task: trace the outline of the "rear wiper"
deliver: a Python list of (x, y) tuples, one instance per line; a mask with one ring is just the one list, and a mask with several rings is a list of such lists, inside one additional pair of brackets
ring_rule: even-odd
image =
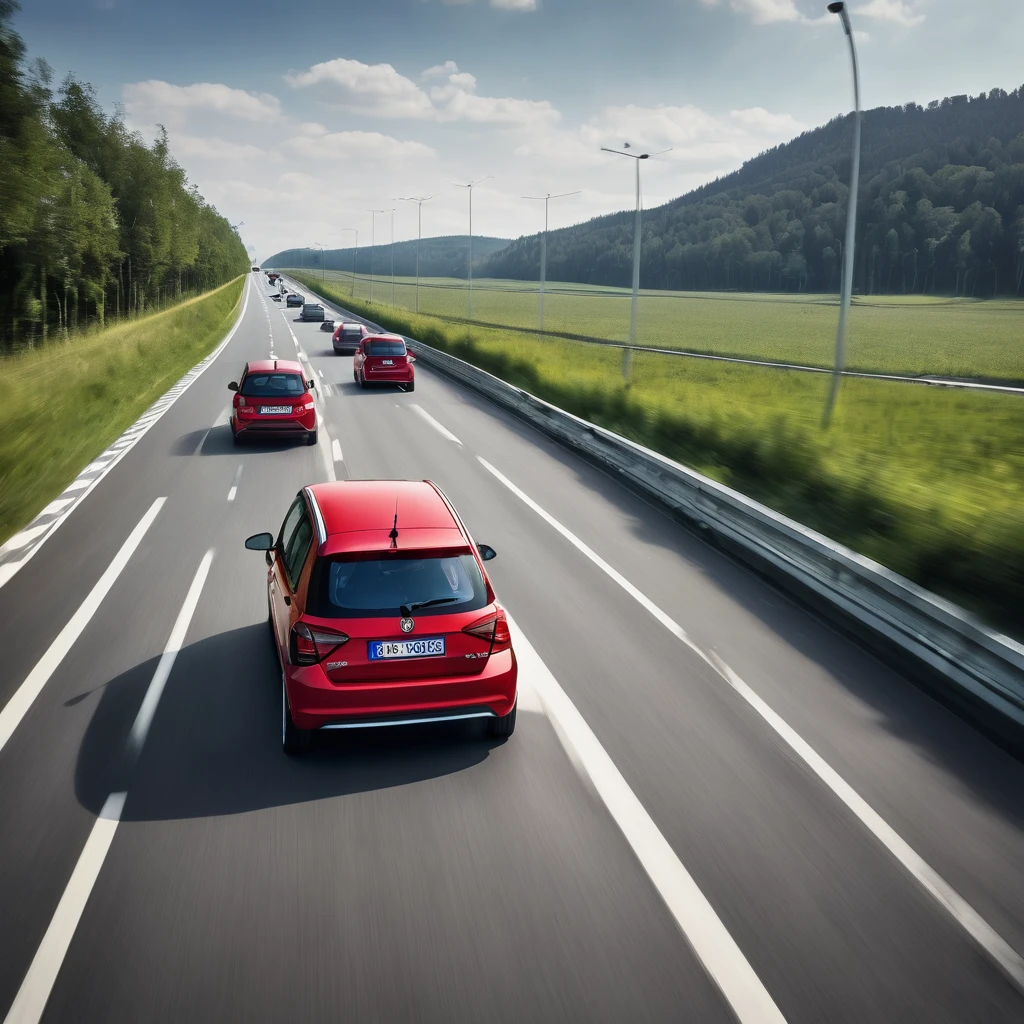
[(400, 612), (403, 617), (410, 617), (414, 611), (421, 608), (441, 605), (456, 602), (462, 599), (456, 597), (441, 598), (423, 601), (407, 605), (400, 605)]

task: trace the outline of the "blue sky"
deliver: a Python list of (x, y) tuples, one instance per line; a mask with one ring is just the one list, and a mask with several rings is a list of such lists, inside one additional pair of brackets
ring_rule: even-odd
[[(632, 205), (630, 166), (623, 159), (600, 154), (600, 145), (635, 145), (673, 151), (644, 166), (645, 205), (654, 205), (734, 168), (750, 156), (848, 109), (851, 97), (848, 60), (839, 23), (818, 0), (366, 0), (304, 0), (262, 5), (236, 0), (27, 0), (15, 23), (31, 54), (95, 84), (104, 105), (124, 104), (131, 124), (150, 136), (158, 122), (168, 126), (173, 151), (206, 196), (234, 221), (244, 220), (243, 235), (261, 255), (292, 244), (347, 245), (358, 228), (362, 245), (370, 239), (370, 209), (396, 206), (395, 238), (415, 237), (415, 206), (392, 202), (392, 197), (441, 193), (424, 210), (424, 234), (464, 232), (466, 195), (450, 183), (490, 176), (474, 193), (474, 231), (512, 236), (537, 230), (540, 211), (520, 196), (582, 190), (552, 209), (553, 226)], [(858, 35), (866, 107), (1016, 86), (1024, 80), (1024, 5), (1012, 0), (853, 0), (848, 4)], [(388, 237), (389, 218), (377, 218), (377, 241)]]

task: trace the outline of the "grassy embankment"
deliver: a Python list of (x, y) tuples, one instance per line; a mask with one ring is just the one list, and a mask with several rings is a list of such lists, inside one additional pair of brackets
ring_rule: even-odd
[[(855, 370), (914, 375), (938, 375), (1024, 382), (1024, 300), (979, 301), (915, 295), (855, 297), (856, 317), (850, 325), (848, 367)], [(685, 293), (642, 291), (638, 314), (638, 341), (642, 345), (831, 367), (838, 309), (836, 296), (787, 294)], [(550, 282), (545, 300), (545, 331), (624, 342), (628, 337), (629, 291)], [(474, 281), (474, 324), (534, 330), (537, 325), (537, 285), (524, 281)], [(467, 315), (466, 282), (453, 279), (423, 279), (419, 295), (419, 312), (462, 323)], [(409, 278), (396, 279), (395, 305), (414, 310), (415, 286)], [(390, 278), (377, 278), (373, 295), (378, 304), (391, 304)], [(335, 281), (348, 295), (352, 275), (328, 271), (327, 282)], [(369, 299), (369, 278), (356, 278), (355, 298)]]
[(1020, 608), (1024, 606), (1024, 400), (1020, 396), (965, 392), (859, 379), (846, 379), (831, 430), (823, 432), (819, 422), (829, 379), (825, 376), (643, 354), (634, 358), (632, 388), (622, 387), (620, 352), (570, 342), (484, 328), (455, 328), (436, 318), (414, 315), (377, 303), (352, 302), (345, 288), (294, 275), (352, 310), (475, 364), (578, 415), (622, 433), (743, 492), (976, 611), (1002, 629), (1021, 635)]
[(240, 278), (208, 293), (158, 313), (103, 329), (96, 329), (0, 361), (4, 395), (0, 419), (0, 543), (21, 528), (66, 487), (83, 468), (132, 424), (148, 407), (216, 346), (237, 318), (244, 280)]

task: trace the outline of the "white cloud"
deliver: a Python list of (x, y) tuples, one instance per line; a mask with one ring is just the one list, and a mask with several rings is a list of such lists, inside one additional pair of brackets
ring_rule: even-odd
[[(756, 24), (766, 24), (778, 22), (795, 22), (808, 20), (797, 7), (796, 0), (728, 0), (730, 8), (739, 13), (750, 15)], [(706, 6), (717, 6), (721, 0), (700, 0)]]
[(561, 115), (548, 101), (476, 95), (477, 81), (473, 75), (459, 70), (453, 60), (428, 68), (422, 75), (431, 79), (445, 78), (444, 83), (432, 86), (429, 93), (389, 64), (366, 65), (356, 60), (339, 58), (312, 66), (308, 71), (289, 73), (285, 79), (295, 88), (321, 87), (327, 101), (354, 113), (391, 119), (405, 118), (445, 122), (464, 121), (530, 129), (557, 124)]
[(430, 147), (419, 142), (400, 140), (377, 132), (345, 131), (325, 134), (321, 137), (297, 136), (287, 141), (286, 146), (291, 153), (307, 159), (319, 158), (336, 160), (341, 159), (352, 159), (360, 161), (392, 161), (431, 158), (436, 152)]
[(286, 74), (285, 79), (292, 87), (305, 88), (319, 85), (327, 87), (325, 92), (332, 102), (346, 110), (365, 115), (389, 118), (407, 118), (430, 119), (435, 115), (429, 99), (422, 89), (389, 64), (368, 65), (356, 60), (337, 58), (313, 66), (305, 72)]
[(459, 70), (458, 65), (453, 60), (448, 60), (440, 65), (435, 65), (426, 69), (421, 73), (421, 77), (425, 78), (434, 77), (444, 77), (451, 74), (457, 73)]
[(166, 120), (170, 121), (179, 120), (189, 109), (210, 111), (253, 122), (273, 120), (280, 115), (280, 104), (277, 98), (269, 94), (248, 92), (218, 83), (198, 83), (186, 86), (173, 85), (160, 79), (126, 84), (121, 94), (127, 110), (134, 119)]
[(490, 0), (491, 6), (495, 8), (519, 11), (532, 11), (537, 9), (538, 5), (537, 0)]
[(328, 134), (328, 129), (323, 125), (317, 122), (304, 122), (299, 124), (298, 129), (303, 135), (314, 137), (322, 136)]
[(266, 151), (254, 145), (235, 143), (221, 138), (203, 137), (181, 134), (174, 134), (171, 139), (171, 150), (178, 159), (183, 156), (204, 158), (219, 161), (229, 161), (248, 160), (266, 157)]
[(919, 3), (900, 0), (869, 0), (862, 5), (858, 4), (851, 12), (856, 16), (862, 16), (893, 23), (906, 27), (913, 27), (924, 21), (925, 16), (918, 11)]

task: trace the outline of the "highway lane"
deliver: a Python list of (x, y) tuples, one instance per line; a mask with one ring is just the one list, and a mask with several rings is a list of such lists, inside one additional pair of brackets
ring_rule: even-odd
[[(471, 727), (392, 731), (323, 742), (306, 762), (290, 763), (277, 748), (276, 674), (266, 633), (262, 562), (240, 545), (247, 533), (277, 526), (292, 493), (332, 469), (340, 476), (432, 476), (446, 488), (477, 537), (500, 551), (492, 572), (501, 597), (717, 913), (787, 1020), (1017, 1020), (1024, 1014), (1021, 992), (720, 676), (479, 461), (485, 459), (685, 627), (701, 650), (718, 652), (1016, 949), (1024, 949), (1024, 900), (1019, 877), (1022, 767), (856, 647), (596, 471), (515, 421), (422, 369), (413, 395), (353, 388), (350, 360), (329, 353), (329, 336), (253, 298), (244, 324), (223, 355), (0, 593), (3, 650), (0, 698), (5, 704), (154, 500), (168, 497), (141, 545), (0, 755), (0, 900), (0, 1009), (13, 1001), (108, 793), (128, 790), (123, 816), (58, 976), (44, 1020), (623, 1020), (730, 1020), (729, 1011), (586, 775), (566, 756), (549, 716), (527, 709), (511, 741), (496, 746)], [(221, 417), (242, 359), (296, 353), (293, 333), (329, 394), (321, 403), (325, 432), (320, 447), (234, 448)], [(123, 745), (198, 567), (209, 549), (215, 556), (137, 766), (125, 762)], [(526, 678), (525, 708), (540, 708)]]

